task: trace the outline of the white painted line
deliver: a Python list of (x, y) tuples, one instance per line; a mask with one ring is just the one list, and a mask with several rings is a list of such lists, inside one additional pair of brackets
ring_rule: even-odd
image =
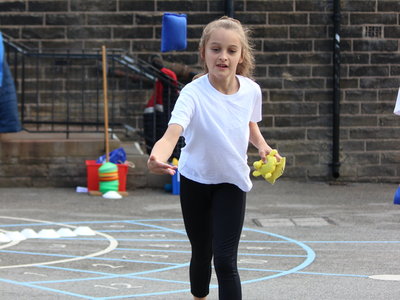
[(165, 238), (167, 236), (164, 234), (140, 234), (141, 237), (146, 237), (153, 238), (157, 237), (161, 238)]
[(123, 266), (116, 266), (109, 264), (97, 263), (99, 264), (92, 264), (94, 267), (101, 266), (112, 268), (112, 269), (123, 268)]
[(22, 274), (27, 275), (33, 275), (43, 277), (48, 277), (48, 275), (39, 273), (29, 272), (25, 272)]
[(111, 225), (104, 225), (104, 227), (115, 228), (125, 228), (125, 225), (113, 224)]
[(369, 278), (379, 280), (396, 281), (400, 281), (400, 275), (392, 275), (386, 274), (388, 275), (375, 275), (369, 276)]
[(168, 244), (149, 244), (149, 246), (154, 247), (166, 248), (170, 248), (172, 246)]
[(123, 288), (130, 289), (134, 289), (141, 288), (144, 286), (133, 286), (132, 284), (126, 283), (112, 283), (111, 286), (122, 286)]
[(256, 264), (265, 264), (269, 262), (267, 260), (251, 259), (241, 259), (237, 262), (240, 263)]
[[(17, 265), (1, 266), (0, 269), (5, 269), (25, 267), (56, 264), (69, 262), (76, 261), (98, 256), (103, 255), (114, 250), (118, 245), (118, 241), (111, 236), (101, 232), (93, 231), (97, 234), (104, 237), (109, 241), (109, 245), (104, 249), (84, 256), (65, 259), (38, 263), (25, 264)], [(0, 218), (32, 222), (48, 224), (54, 225), (58, 225), (63, 227), (67, 227), (76, 229), (78, 227), (66, 224), (34, 219), (24, 218), (20, 218), (4, 216), (0, 216)], [(6, 246), (11, 246), (17, 244), (15, 243), (10, 243)], [(6, 245), (3, 245), (0, 249), (5, 248)]]
[(140, 254), (140, 257), (149, 257), (155, 258), (157, 257), (162, 258), (166, 258), (170, 257), (167, 255), (162, 255), (150, 254)]
[(144, 287), (142, 286), (133, 286), (132, 284), (126, 283), (113, 283), (109, 285), (94, 285), (94, 287), (106, 288), (116, 290), (122, 289), (117, 287), (115, 286), (119, 286), (123, 288), (124, 289), (136, 289)]
[(67, 245), (65, 244), (52, 244), (51, 243), (50, 248), (63, 248), (61, 249), (66, 248)]
[(119, 288), (103, 285), (94, 285), (95, 288), (106, 288), (116, 290)]
[(252, 246), (248, 246), (246, 247), (245, 248), (245, 249), (250, 250), (267, 250), (272, 248), (270, 247), (266, 247)]

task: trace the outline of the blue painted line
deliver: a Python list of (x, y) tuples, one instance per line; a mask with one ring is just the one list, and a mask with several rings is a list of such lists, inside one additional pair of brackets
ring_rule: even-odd
[[(297, 271), (298, 272), (293, 272), (293, 274), (313, 275), (331, 276), (344, 277), (350, 277), (365, 278), (369, 278), (369, 276), (368, 275), (348, 274), (328, 273), (317, 272), (313, 272)], [(283, 270), (263, 269), (249, 268), (239, 268), (239, 270), (247, 271), (260, 272), (266, 272), (277, 273), (286, 272)]]
[(299, 258), (308, 257), (305, 255), (301, 255), (283, 254), (266, 254), (248, 253), (239, 253), (240, 256), (249, 256), (266, 257), (288, 257)]
[[(133, 239), (125, 238), (116, 238), (114, 237), (115, 240), (120, 241), (136, 241), (141, 242), (139, 241), (152, 242), (189, 242), (188, 240), (170, 239), (139, 239), (131, 238)], [(73, 237), (71, 238), (58, 238), (53, 240), (59, 241), (62, 240), (67, 240), (90, 241), (108, 241), (108, 239), (104, 238), (79, 238)], [(48, 238), (46, 239), (46, 238), (42, 240), (49, 240)]]
[(166, 222), (164, 221), (170, 222), (174, 221), (174, 222), (178, 221), (182, 222), (183, 225), (183, 219), (181, 218), (179, 219), (147, 219), (131, 220), (127, 220), (127, 222), (133, 222), (131, 221), (136, 222)]
[(166, 267), (158, 269), (149, 270), (137, 272), (129, 274), (127, 275), (130, 276), (134, 275), (133, 276), (145, 274), (149, 274), (154, 273), (167, 271), (175, 269), (183, 268), (184, 267), (189, 266), (189, 265), (188, 261), (187, 263), (181, 263), (183, 264), (167, 267)]
[[(91, 274), (102, 275), (103, 276), (98, 277), (75, 279), (50, 280), (42, 281), (36, 281), (26, 282), (24, 283), (35, 284), (40, 284), (59, 283), (74, 282), (78, 281), (95, 280), (99, 280), (117, 278), (131, 278), (135, 279), (136, 278), (140, 279), (157, 280), (163, 281), (163, 279), (157, 279), (148, 277), (148, 278), (140, 276), (136, 276), (131, 273), (132, 274), (120, 274), (103, 272), (78, 269), (59, 267), (50, 266), (49, 268), (59, 270), (71, 272), (75, 272)], [(189, 282), (185, 282), (175, 281), (171, 280), (170, 282), (180, 283), (184, 283), (186, 284)], [(166, 280), (164, 281), (168, 281), (170, 280)]]
[(295, 267), (288, 270), (271, 275), (242, 282), (244, 284), (257, 282), (271, 279), (276, 278), (283, 276), (288, 275), (303, 269), (310, 265), (314, 260), (316, 256), (315, 253), (310, 247), (303, 243), (290, 238), (269, 232), (260, 231), (260, 230), (251, 229), (247, 229), (247, 230), (255, 232), (266, 235), (269, 235), (292, 243), (297, 245), (306, 251), (306, 259), (299, 265)]
[(83, 278), (75, 279), (77, 278), (69, 279), (50, 280), (42, 281), (35, 281), (29, 282), (27, 283), (38, 284), (45, 284), (58, 283), (79, 282), (83, 281), (100, 280), (106, 279), (121, 278), (129, 278), (130, 276), (129, 274), (125, 275), (123, 274), (109, 273), (105, 272), (93, 271), (78, 269), (67, 268), (63, 267), (45, 266), (36, 266), (40, 268), (45, 268), (58, 270), (77, 273), (100, 275), (96, 277), (91, 277)]
[(165, 265), (169, 265), (173, 266), (180, 265), (180, 263), (161, 262), (153, 261), (134, 260), (124, 259), (112, 258), (94, 257), (90, 257), (87, 259), (96, 260), (108, 261), (127, 262), (145, 264)]
[(365, 278), (369, 278), (369, 276), (367, 275), (348, 274), (345, 274), (329, 273), (311, 272), (308, 272), (300, 271), (302, 272), (297, 272), (298, 274), (311, 275), (316, 275), (329, 276), (346, 277), (352, 277)]
[[(251, 280), (244, 281), (243, 284), (256, 282), (270, 279), (279, 277), (298, 272), (300, 270), (306, 267), (313, 262), (315, 258), (315, 254), (313, 250), (303, 243), (286, 237), (271, 233), (252, 229), (247, 229), (247, 230), (256, 232), (267, 235), (270, 235), (275, 237), (284, 239), (287, 242), (293, 243), (298, 245), (306, 251), (307, 255), (307, 259), (301, 264), (289, 270), (287, 270), (268, 276)], [(138, 295), (118, 296), (113, 297), (101, 298), (102, 299), (120, 299), (132, 297), (148, 296), (153, 295), (162, 295), (166, 292), (157, 292), (159, 293), (142, 294)], [(146, 271), (135, 273), (137, 275), (147, 273), (160, 272), (157, 270), (149, 270), (151, 271)], [(179, 291), (171, 291), (170, 293), (174, 293)], [(130, 274), (131, 277), (134, 274)], [(155, 240), (150, 240), (153, 241)], [(125, 277), (127, 276), (122, 276)]]
[[(1, 253), (5, 253), (20, 254), (29, 255), (44, 256), (59, 257), (66, 258), (70, 258), (83, 257), (81, 256), (66, 255), (61, 254), (49, 253), (41, 253), (37, 252), (21, 251), (11, 250), (7, 250), (1, 249), (3, 250), (0, 250)], [(40, 264), (39, 262), (38, 264)]]
[[(108, 279), (119, 277), (126, 278), (138, 279), (152, 281), (168, 282), (170, 283), (183, 284), (188, 285), (191, 283), (187, 281), (169, 280), (171, 279), (154, 278), (150, 277), (137, 276), (130, 274), (113, 274), (98, 272), (87, 272), (84, 270), (79, 270), (79, 272), (86, 273), (104, 274), (107, 276), (101, 277), (97, 277), (93, 279), (93, 280)], [(70, 279), (66, 280), (56, 280), (40, 281), (36, 281), (26, 282), (24, 283), (31, 284), (44, 284), (57, 283), (74, 282), (78, 281), (75, 279)], [(75, 269), (68, 269), (68, 271), (78, 271)], [(217, 285), (209, 285), (212, 287), (217, 287)], [(65, 270), (67, 268), (61, 268), (61, 269)], [(92, 279), (83, 279), (86, 280), (92, 280)]]
[(293, 243), (289, 241), (284, 241), (274, 240), (276, 241), (268, 240), (264, 241), (260, 240), (241, 240), (240, 243), (245, 243), (266, 244), (289, 244)]
[(145, 229), (143, 230), (96, 230), (97, 232), (108, 233), (130, 233), (141, 232), (139, 233), (146, 232), (144, 233), (151, 232), (165, 232), (165, 230), (146, 229)]
[[(303, 242), (298, 241), (279, 235), (263, 231), (244, 228), (243, 230), (245, 230), (271, 236), (282, 240), (279, 241), (252, 241), (242, 240), (241, 243), (289, 243), (297, 245), (305, 251), (307, 255), (297, 255), (294, 257), (305, 257), (306, 259), (299, 265), (289, 270), (278, 271), (271, 275), (242, 282), (244, 284), (266, 280), (282, 276), (298, 272), (305, 268), (313, 262), (315, 258), (315, 253), (310, 247)], [(185, 232), (181, 230), (176, 230), (165, 227), (152, 224), (146, 224), (143, 222), (161, 222), (166, 221), (170, 222), (175, 220), (167, 219), (153, 219), (149, 220), (105, 221), (62, 223), (65, 224), (92, 224), (111, 223), (115, 224), (122, 223), (127, 223), (133, 225), (148, 227), (159, 230), (181, 234), (185, 234)], [(176, 265), (154, 270), (150, 270), (127, 274), (114, 274), (95, 272), (89, 273), (104, 276), (102, 277), (75, 279), (69, 281), (77, 282), (83, 280), (97, 280), (101, 278), (107, 279), (112, 278), (135, 278), (135, 276), (161, 272), (184, 267), (186, 267), (190, 264), (186, 263), (184, 264)], [(181, 290), (177, 290), (140, 294), (115, 296), (111, 297), (95, 298), (86, 298), (89, 299), (115, 299), (132, 298), (163, 295), (182, 292), (188, 292), (190, 289), (185, 289)], [(119, 241), (159, 242), (188, 242), (188, 240), (170, 239), (119, 239)], [(37, 267), (79, 272), (90, 272), (92, 271), (71, 269), (43, 265)], [(78, 238), (77, 240), (88, 240), (92, 241), (100, 239), (97, 239)], [(48, 223), (44, 224), (40, 223), (38, 226), (51, 225)], [(58, 282), (66, 282), (66, 280), (59, 280)], [(176, 219), (176, 221), (183, 221), (180, 219)], [(104, 260), (110, 260), (106, 258), (101, 258)], [(90, 258), (94, 260), (99, 258)], [(215, 284), (212, 288), (216, 288)], [(56, 281), (51, 281), (55, 283)]]
[(72, 225), (83, 224), (101, 224), (114, 223), (112, 224), (119, 223), (128, 223), (132, 221), (143, 222), (158, 222), (169, 221), (167, 222), (176, 221), (182, 221), (182, 219), (144, 219), (142, 220), (116, 220), (94, 221), (88, 221), (60, 222), (53, 222), (47, 221), (44, 223), (32, 223), (10, 224), (4, 224), (0, 225), (0, 228), (4, 227), (8, 227), (35, 226), (48, 226), (64, 224)]
[(167, 291), (148, 293), (138, 294), (126, 295), (120, 296), (104, 297), (100, 298), (96, 298), (96, 300), (106, 300), (119, 299), (134, 298), (150, 296), (157, 296), (170, 294), (181, 293), (186, 293), (190, 292), (190, 289), (184, 289), (180, 290)]
[(330, 244), (335, 243), (342, 244), (340, 243), (347, 244), (395, 244), (400, 243), (400, 241), (303, 241), (303, 243), (314, 243), (312, 244), (320, 243), (325, 244), (323, 243)]
[(158, 229), (159, 229), (163, 230), (167, 232), (171, 232), (175, 233), (182, 234), (186, 235), (186, 232), (183, 230), (176, 230), (168, 228), (163, 226), (159, 226), (151, 224), (146, 224), (142, 222), (134, 221), (132, 221), (128, 223), (141, 226), (143, 226)]
[(126, 274), (120, 274), (110, 273), (98, 272), (85, 270), (73, 269), (46, 265), (36, 266), (39, 268), (46, 268), (51, 269), (68, 271), (84, 273), (103, 275), (105, 276), (86, 278), (72, 279), (58, 280), (46, 281), (39, 281), (34, 283), (41, 283), (39, 284), (48, 283), (56, 283), (73, 282), (77, 282), (95, 280), (107, 279), (118, 278), (128, 278), (133, 277), (139, 275), (148, 274), (167, 271), (171, 270), (185, 267), (189, 266), (189, 263), (183, 263), (183, 264), (175, 266), (162, 268)]
[(42, 286), (35, 285), (27, 283), (16, 281), (0, 278), (0, 281), (11, 284), (18, 285), (26, 287), (44, 290), (50, 292), (56, 292), (54, 293), (65, 295), (72, 296), (84, 299), (91, 299), (91, 300), (95, 299), (95, 298), (84, 295), (79, 294), (61, 290), (51, 288)]
[[(149, 261), (134, 260), (120, 259), (115, 258), (95, 257), (87, 257), (84, 259), (95, 260), (109, 261), (128, 262), (139, 263), (148, 264), (152, 264), (171, 265), (179, 265), (179, 263), (173, 263)], [(45, 256), (63, 257), (66, 258), (79, 258), (83, 256), (80, 256), (67, 255), (55, 254), (44, 253), (34, 252), (19, 251), (5, 250), (0, 250), (0, 252), (28, 255)]]
[(173, 266), (180, 265), (180, 263), (161, 262), (153, 261), (134, 260), (128, 259), (111, 258), (99, 257), (91, 257), (87, 259), (96, 260), (108, 261), (127, 262), (144, 264), (148, 264), (165, 265), (169, 265)]
[(129, 276), (129, 278), (139, 279), (152, 281), (156, 281), (165, 282), (181, 284), (190, 285), (190, 282), (186, 281), (171, 280), (167, 279), (155, 278), (150, 277), (136, 276)]
[[(0, 225), (0, 228), (18, 227), (30, 227), (41, 226), (45, 227), (48, 226), (52, 226), (56, 225), (59, 226), (60, 224), (61, 223), (51, 222), (47, 222), (45, 223), (34, 223), (16, 224), (6, 224)], [(62, 224), (67, 224), (65, 223), (64, 223)]]
[(137, 252), (141, 251), (150, 252), (154, 252), (171, 253), (179, 253), (190, 254), (191, 252), (192, 251), (176, 250), (166, 250), (150, 249), (146, 249), (128, 248), (115, 248), (114, 251), (128, 251)]
[[(353, 244), (358, 244), (356, 243), (365, 244), (369, 244), (367, 243), (376, 244), (395, 244), (400, 243), (400, 241), (299, 241), (300, 243), (307, 244), (325, 244), (323, 243), (330, 244), (338, 243)], [(290, 244), (293, 242), (289, 241), (270, 241), (250, 240), (242, 240), (239, 242), (244, 243), (251, 243), (272, 244)]]
[(129, 241), (146, 242), (177, 242), (182, 243), (180, 242), (188, 243), (189, 241), (190, 240), (184, 239), (185, 240), (175, 239), (126, 239), (122, 238), (120, 239), (116, 238), (117, 241)]
[[(185, 251), (169, 250), (165, 250), (145, 249), (125, 248), (117, 248), (113, 250), (119, 251), (123, 251), (144, 252), (151, 252), (172, 253), (178, 253), (191, 254), (191, 251)], [(277, 254), (268, 254), (248, 253), (243, 253), (239, 252), (238, 255), (243, 256), (249, 256), (270, 257), (306, 257), (305, 255)]]
[[(34, 267), (51, 269), (64, 271), (78, 273), (80, 273), (97, 275), (101, 276), (95, 278), (102, 279), (111, 278), (120, 276), (120, 274), (110, 273), (97, 271), (85, 270), (74, 268), (58, 267), (46, 265), (39, 265), (41, 266), (36, 266)], [(40, 281), (34, 281), (30, 283), (39, 284), (47, 283), (62, 282), (73, 282), (78, 281), (75, 279), (64, 279), (60, 280), (56, 280)], [(82, 280), (86, 280), (86, 278), (82, 278)]]
[[(259, 272), (263, 272), (278, 273), (285, 272), (286, 270), (267, 269), (253, 268), (249, 268), (241, 267), (237, 269), (245, 271)], [(298, 272), (294, 272), (295, 274), (300, 273), (300, 271)]]

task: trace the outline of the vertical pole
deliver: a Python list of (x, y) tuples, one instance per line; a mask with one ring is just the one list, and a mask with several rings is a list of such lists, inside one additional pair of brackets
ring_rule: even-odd
[(332, 126), (332, 176), (337, 179), (340, 175), (339, 171), (340, 163), (340, 96), (340, 23), (341, 19), (340, 8), (340, 0), (333, 0), (334, 2), (333, 27), (334, 27), (333, 38), (333, 95)]
[[(25, 94), (25, 82), (26, 84), (25, 77), (25, 53), (23, 54), (21, 54), (22, 65), (21, 76), (21, 87), (20, 85), (21, 91), (21, 123), (22, 127), (24, 127), (25, 121), (25, 107), (26, 103)], [(19, 55), (17, 51), (15, 51), (15, 55)]]
[(106, 52), (106, 48), (103, 44), (102, 49), (102, 61), (103, 81), (103, 85), (104, 105), (104, 128), (106, 157), (106, 161), (109, 162), (109, 144), (108, 123), (108, 108), (107, 87), (107, 61)]
[(66, 138), (69, 139), (70, 133), (70, 112), (71, 108), (70, 97), (70, 89), (68, 88), (70, 80), (69, 72), (70, 58), (70, 51), (68, 48), (67, 53), (67, 62), (68, 62), (65, 66), (65, 70), (64, 70), (66, 75), (65, 84), (65, 91), (66, 89), (65, 97), (67, 106), (66, 121)]
[(235, 0), (225, 0), (225, 15), (232, 18), (234, 17), (234, 3), (233, 1)]

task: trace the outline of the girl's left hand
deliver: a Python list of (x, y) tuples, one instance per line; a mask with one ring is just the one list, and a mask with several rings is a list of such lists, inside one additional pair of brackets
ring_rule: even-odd
[[(266, 157), (270, 152), (271, 151), (273, 150), (271, 149), (267, 150), (259, 150), (259, 154), (263, 162), (265, 163)], [(280, 156), (279, 152), (274, 156), (276, 157), (278, 162), (282, 159), (281, 154)]]

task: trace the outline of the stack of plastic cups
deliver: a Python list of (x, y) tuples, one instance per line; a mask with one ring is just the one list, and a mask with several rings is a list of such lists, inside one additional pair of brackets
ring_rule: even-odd
[(99, 173), (99, 189), (102, 194), (104, 194), (110, 191), (118, 191), (119, 187), (118, 168), (116, 164), (110, 162), (106, 162), (101, 166), (100, 167), (98, 171)]

